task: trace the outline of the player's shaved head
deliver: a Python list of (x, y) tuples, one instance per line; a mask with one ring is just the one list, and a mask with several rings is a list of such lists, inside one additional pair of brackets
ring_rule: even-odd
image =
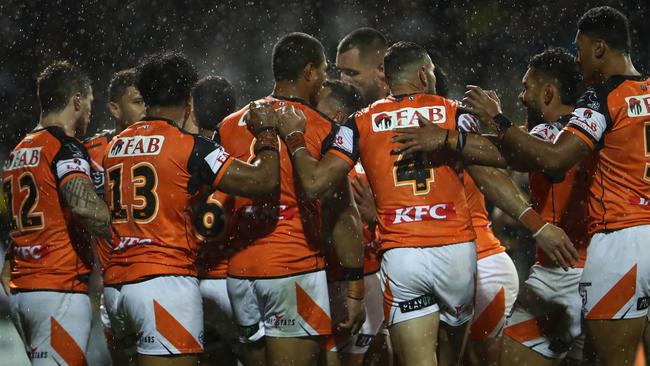
[(219, 123), (227, 116), (235, 111), (236, 105), (236, 96), (234, 88), (227, 79), (217, 76), (209, 76), (200, 80), (196, 85), (192, 91), (195, 118), (199, 128), (210, 130), (216, 130)]
[(73, 95), (79, 92), (83, 98), (91, 92), (91, 82), (87, 75), (82, 69), (68, 61), (56, 61), (45, 68), (37, 78), (37, 93), (42, 115), (54, 112), (58, 112), (64, 109)]
[(291, 33), (284, 36), (274, 45), (272, 57), (272, 62), (273, 74), (276, 81), (296, 81), (304, 70), (306, 65), (310, 64), (317, 68), (325, 62), (325, 53), (322, 44), (316, 38), (304, 33), (297, 32)]
[(166, 52), (166, 53), (147, 55), (136, 69), (136, 85), (148, 107), (159, 106), (179, 106), (184, 104), (190, 96), (192, 90), (198, 79), (198, 74), (194, 66), (183, 54), (176, 52)]
[(629, 53), (631, 46), (631, 40), (629, 26), (629, 22), (626, 16), (618, 10), (608, 6), (602, 6), (587, 10), (578, 22), (578, 31), (590, 37), (604, 40), (610, 48)]
[(344, 53), (355, 48), (359, 50), (361, 58), (365, 58), (368, 56), (376, 55), (380, 57), (384, 54), (388, 46), (388, 43), (386, 37), (376, 29), (367, 27), (363, 27), (353, 31), (345, 36), (339, 43), (337, 49), (338, 54)]
[(421, 46), (413, 42), (401, 41), (392, 45), (387, 51), (384, 57), (384, 70), (387, 82), (391, 89), (396, 85), (411, 83), (418, 69), (431, 65), (431, 60), (426, 50)]
[(349, 115), (365, 107), (363, 99), (361, 96), (359, 91), (352, 85), (338, 80), (328, 80), (323, 84), (323, 88), (329, 89), (329, 97), (339, 105), (346, 115)]
[(551, 83), (555, 84), (560, 94), (561, 103), (568, 105), (574, 105), (582, 92), (582, 76), (573, 56), (567, 50), (558, 47), (546, 49), (541, 53), (533, 56), (529, 61), (528, 67), (532, 69), (537, 77)]

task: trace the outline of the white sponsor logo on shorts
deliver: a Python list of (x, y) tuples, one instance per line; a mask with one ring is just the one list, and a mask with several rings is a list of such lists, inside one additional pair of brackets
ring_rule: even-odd
[(160, 154), (164, 143), (165, 137), (161, 135), (154, 135), (150, 136), (139, 136), (118, 138), (112, 146), (109, 152), (108, 157), (112, 158), (115, 157), (140, 156), (151, 156)]
[(445, 203), (441, 203), (433, 205), (424, 205), (414, 206), (396, 209), (394, 213), (389, 213), (385, 218), (386, 225), (392, 225), (415, 222), (452, 219), (456, 217), (455, 207), (452, 201)]
[(35, 148), (21, 148), (16, 150), (10, 154), (3, 167), (4, 171), (13, 170), (23, 168), (34, 167), (38, 166), (40, 161), (41, 151), (41, 147), (37, 147)]
[(416, 127), (419, 126), (418, 119), (416, 112), (433, 123), (440, 124), (446, 122), (446, 110), (444, 106), (429, 106), (416, 108), (409, 107), (393, 111), (386, 111), (372, 114), (372, 127), (374, 132), (380, 132), (389, 131), (398, 128)]

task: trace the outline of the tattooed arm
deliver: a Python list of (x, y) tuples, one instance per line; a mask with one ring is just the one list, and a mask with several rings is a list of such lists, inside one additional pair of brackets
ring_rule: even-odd
[(60, 188), (60, 192), (69, 206), (75, 218), (79, 220), (83, 228), (87, 230), (92, 234), (103, 238), (109, 242), (112, 242), (110, 215), (108, 208), (103, 200), (97, 195), (94, 185), (88, 177), (82, 176), (72, 178), (63, 184)]

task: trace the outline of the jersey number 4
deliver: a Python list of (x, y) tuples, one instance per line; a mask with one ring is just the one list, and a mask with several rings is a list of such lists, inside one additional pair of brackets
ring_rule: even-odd
[(20, 193), (26, 191), (25, 196), (20, 204), (18, 211), (14, 210), (14, 194), (12, 181), (13, 177), (9, 176), (3, 183), (3, 190), (5, 197), (5, 201), (11, 211), (11, 225), (14, 230), (25, 231), (41, 230), (44, 226), (44, 216), (42, 212), (34, 212), (39, 201), (39, 192), (36, 186), (33, 175), (29, 172), (25, 172), (18, 178), (18, 184)]
[[(158, 211), (159, 203), (156, 191), (158, 180), (157, 174), (155, 169), (150, 163), (139, 163), (131, 167), (130, 177), (123, 177), (123, 165), (119, 164), (107, 169), (109, 181), (110, 195), (109, 203), (113, 223), (122, 223), (128, 221), (129, 217), (129, 212), (134, 222), (142, 224), (149, 223), (155, 218)], [(133, 197), (128, 197), (123, 193), (127, 191), (133, 192)], [(122, 178), (129, 179), (126, 181)]]
[(408, 185), (412, 186), (414, 196), (415, 195), (424, 195), (430, 193), (430, 183), (434, 181), (434, 169), (425, 165), (425, 157), (420, 154), (416, 154), (413, 158), (403, 159), (403, 155), (398, 156), (397, 165), (393, 170), (394, 178), (394, 182), (396, 186), (403, 186)]

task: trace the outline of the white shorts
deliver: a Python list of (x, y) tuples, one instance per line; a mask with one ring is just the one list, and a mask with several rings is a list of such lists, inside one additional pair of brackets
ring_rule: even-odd
[(433, 247), (415, 247), (390, 249), (383, 254), (380, 273), (384, 300), (384, 318), (388, 327), (398, 323), (440, 311), (440, 320), (451, 326), (459, 326), (471, 320), (473, 313), (473, 303), (477, 262), (474, 241), (464, 243)]
[(203, 333), (203, 316), (202, 301), (197, 278), (189, 276), (160, 276), (145, 281), (113, 287), (109, 286), (104, 288), (104, 306), (110, 322), (109, 333), (120, 344), (135, 337), (137, 344), (137, 353), (145, 355), (164, 355), (197, 354), (203, 351), (202, 343)]
[(301, 337), (325, 335), (331, 334), (331, 320), (326, 275), (324, 270), (280, 278), (260, 279), (246, 279), (227, 277), (228, 294), (231, 301), (235, 319), (240, 328), (242, 342), (251, 342), (259, 340), (265, 335), (273, 337)]
[(594, 234), (587, 249), (587, 258), (582, 278), (580, 282), (580, 293), (583, 305), (583, 315), (586, 320), (621, 319), (631, 319), (646, 316), (650, 305), (650, 224), (622, 229), (607, 233), (598, 233)]
[[(364, 354), (368, 349), (372, 341), (379, 331), (382, 326), (383, 320), (383, 314), (382, 305), (383, 297), (378, 273), (375, 273), (364, 276), (364, 299), (366, 310), (366, 319), (361, 328), (359, 334), (354, 335), (344, 334), (329, 335), (326, 344), (326, 350), (330, 352), (336, 352), (354, 354)], [(329, 284), (330, 302), (332, 313), (332, 323), (334, 327), (346, 319), (347, 313), (346, 307), (347, 295), (347, 286), (345, 281), (338, 281)]]
[(475, 301), (475, 310), (470, 333), (470, 340), (479, 341), (489, 338), (497, 338), (501, 336), (506, 320), (506, 316), (510, 314), (516, 299), (519, 288), (519, 282), (516, 269), (511, 259), (504, 251), (478, 260), (477, 265), (477, 281)]
[(583, 270), (579, 268), (573, 268), (566, 272), (561, 268), (547, 267), (535, 264), (531, 268), (530, 274), (520, 292), (520, 297), (529, 294), (534, 294), (540, 299), (525, 305), (518, 300), (515, 304), (513, 313), (507, 320), (505, 334), (519, 343), (548, 358), (561, 359), (567, 357), (578, 360), (582, 360), (582, 351), (584, 343), (584, 337), (581, 333), (581, 301), (578, 289)]
[(80, 293), (68, 293), (49, 291), (36, 291), (32, 292), (19, 292), (12, 295), (10, 299), (11, 317), (24, 342), (27, 353), (32, 365), (62, 365), (81, 366), (86, 364), (85, 353), (89, 338), (92, 319), (90, 301), (88, 295)]
[(238, 342), (238, 329), (234, 321), (232, 309), (227, 290), (227, 281), (224, 277), (223, 279), (200, 279), (200, 290), (203, 300), (204, 326), (205, 330), (204, 343), (206, 347), (210, 343), (221, 340), (231, 345)]

